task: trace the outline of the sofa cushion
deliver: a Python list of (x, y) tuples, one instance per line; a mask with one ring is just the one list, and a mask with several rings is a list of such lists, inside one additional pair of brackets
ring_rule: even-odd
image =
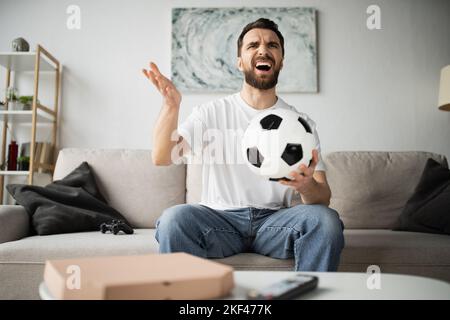
[(416, 188), (414, 193), (407, 203), (398, 220), (398, 225), (394, 230), (412, 231), (433, 233), (450, 234), (450, 170), (444, 167), (432, 159), (428, 159), (419, 183)]
[(407, 266), (411, 265), (444, 266), (450, 269), (450, 236), (446, 235), (420, 233), (416, 232), (402, 232), (389, 230), (379, 229), (366, 230), (362, 229), (344, 230), (345, 242), (345, 247), (341, 256), (341, 264), (347, 264), (354, 263), (370, 265), (371, 264), (394, 264)]
[(78, 257), (117, 255), (125, 255), (157, 253), (159, 247), (157, 242), (154, 237), (154, 229), (135, 229), (134, 233), (130, 235), (120, 233), (116, 235), (109, 233), (102, 234), (100, 231), (50, 235), (46, 236), (31, 236), (18, 241), (7, 242), (0, 245), (0, 263), (26, 262), (27, 263), (43, 263), (49, 259), (62, 259)]
[[(402, 265), (405, 267), (417, 265), (424, 266), (446, 266), (450, 271), (450, 236), (444, 235), (418, 233), (416, 232), (397, 232), (390, 230), (367, 230), (356, 229), (352, 230), (344, 230), (345, 243), (345, 247), (341, 255), (340, 265), (359, 265), (364, 267), (358, 272), (365, 272), (368, 265), (378, 265), (385, 264)], [(238, 267), (240, 269), (278, 269), (293, 268), (293, 260), (271, 259), (261, 255), (250, 253), (246, 253), (222, 259), (218, 259), (218, 261)]]
[(365, 152), (361, 151), (347, 152), (334, 152), (327, 155), (323, 158), (327, 168), (327, 177), (332, 193), (330, 206), (338, 212), (347, 229), (393, 229), (398, 218), (407, 201), (412, 194), (419, 180), (427, 159), (431, 158), (448, 167), (447, 161), (444, 156), (427, 152)]
[(134, 228), (153, 228), (157, 219), (165, 208), (185, 202), (185, 165), (153, 166), (150, 150), (110, 149), (93, 149), (65, 148), (59, 152), (53, 177), (55, 181), (61, 179), (68, 174), (82, 162), (87, 161), (91, 167), (100, 190), (109, 205), (121, 212)]
[[(19, 261), (37, 263), (43, 263), (48, 259), (60, 259), (77, 257), (157, 253), (159, 246), (155, 238), (155, 229), (135, 229), (135, 233), (131, 235), (120, 234), (116, 235), (97, 232), (89, 232), (28, 237), (21, 240), (4, 243), (0, 245), (0, 263)], [(412, 232), (400, 232), (379, 229), (381, 230), (344, 230), (345, 246), (341, 256), (341, 263), (375, 264), (386, 263), (409, 265), (419, 264), (424, 265), (443, 265), (450, 266), (450, 236), (446, 235), (420, 233)], [(293, 268), (293, 260), (272, 259), (258, 254), (247, 253), (216, 260), (225, 262), (240, 268), (260, 269)]]

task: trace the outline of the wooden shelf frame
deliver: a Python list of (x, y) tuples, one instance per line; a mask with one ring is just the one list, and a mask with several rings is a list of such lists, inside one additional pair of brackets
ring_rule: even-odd
[[(42, 46), (38, 44), (35, 52), (34, 73), (34, 80), (33, 99), (31, 113), (31, 134), (30, 157), (30, 163), (28, 173), (28, 184), (33, 184), (33, 177), (36, 170), (40, 167), (54, 171), (54, 164), (48, 165), (36, 163), (34, 158), (36, 143), (36, 133), (38, 117), (38, 109), (52, 117), (51, 123), (53, 124), (52, 133), (53, 161), (56, 161), (57, 148), (58, 111), (60, 90), (61, 68), (60, 62)], [(40, 63), (42, 57), (48, 63), (49, 59), (54, 65), (55, 76), (54, 101), (54, 110), (48, 107), (38, 103), (39, 77), (40, 71)], [(5, 111), (3, 117), (2, 143), (1, 158), (1, 162), (5, 164), (6, 156), (7, 128), (8, 120), (8, 96), (5, 99)], [(15, 174), (11, 171), (0, 171), (0, 203), (3, 204), (4, 186), (4, 175), (20, 175), (19, 173)], [(11, 67), (11, 63), (6, 64), (6, 89), (9, 88), (11, 80), (11, 72), (18, 72), (27, 70), (15, 70)], [(10, 53), (16, 57), (21, 55)], [(26, 55), (31, 55), (34, 53), (30, 53)]]

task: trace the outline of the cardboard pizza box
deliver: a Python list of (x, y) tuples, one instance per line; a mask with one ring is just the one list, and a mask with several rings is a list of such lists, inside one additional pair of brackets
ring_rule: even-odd
[(234, 286), (233, 268), (225, 265), (184, 253), (173, 253), (169, 254), (156, 254), (125, 256), (96, 257), (45, 261), (44, 281), (50, 294), (57, 299), (80, 299), (84, 300), (97, 299), (115, 300), (134, 299), (210, 299), (223, 297), (229, 295)]

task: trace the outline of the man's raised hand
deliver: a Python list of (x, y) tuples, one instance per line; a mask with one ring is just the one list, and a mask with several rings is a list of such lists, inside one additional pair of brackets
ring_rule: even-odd
[(150, 69), (142, 69), (142, 71), (147, 78), (149, 79), (162, 95), (164, 100), (164, 103), (171, 107), (179, 108), (181, 101), (181, 94), (170, 80), (160, 73), (158, 68), (154, 62), (150, 62)]

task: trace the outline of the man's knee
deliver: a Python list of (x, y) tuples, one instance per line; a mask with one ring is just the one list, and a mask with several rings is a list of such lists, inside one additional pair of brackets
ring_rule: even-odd
[(166, 209), (156, 223), (156, 229), (155, 238), (160, 245), (159, 250), (160, 253), (185, 252), (202, 257), (204, 250), (199, 240), (198, 234), (199, 228), (198, 218), (201, 210), (198, 206), (185, 204), (177, 205)]
[(340, 247), (344, 247), (344, 237), (343, 233), (344, 225), (340, 219), (337, 211), (333, 209), (323, 205), (315, 205), (314, 214), (317, 218), (318, 222), (318, 226), (317, 230), (320, 234), (325, 243), (333, 245)]
[(187, 225), (190, 221), (192, 222), (193, 211), (196, 209), (193, 205), (185, 204), (179, 204), (181, 205), (176, 205), (168, 208), (164, 210), (162, 214), (159, 218), (156, 223), (156, 228), (160, 231), (166, 233), (175, 232)]
[(319, 236), (324, 245), (332, 245), (338, 247), (344, 247), (343, 224), (336, 210), (330, 208), (325, 205), (299, 205), (297, 209), (303, 212), (307, 208), (306, 221), (302, 219), (300, 223), (307, 223), (309, 230)]

